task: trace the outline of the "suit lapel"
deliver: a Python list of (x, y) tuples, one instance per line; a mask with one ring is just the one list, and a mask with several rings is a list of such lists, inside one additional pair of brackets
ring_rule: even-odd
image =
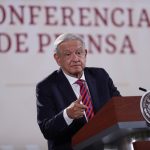
[(98, 92), (96, 85), (96, 80), (91, 74), (90, 75), (86, 69), (85, 70), (84, 74), (85, 72), (85, 78), (88, 85), (88, 86), (92, 100), (94, 108), (94, 111), (97, 112), (98, 111), (98, 107), (96, 106), (99, 106), (99, 100), (100, 102), (99, 97), (97, 92)]
[(77, 98), (74, 92), (73, 91), (73, 90), (69, 82), (63, 73), (61, 69), (58, 71), (58, 87), (63, 95), (65, 102), (67, 106), (71, 104), (70, 103), (76, 100)]

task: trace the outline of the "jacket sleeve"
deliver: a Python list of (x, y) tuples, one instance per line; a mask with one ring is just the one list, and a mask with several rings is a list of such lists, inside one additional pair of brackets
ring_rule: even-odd
[(57, 113), (56, 111), (55, 105), (53, 101), (55, 101), (54, 97), (53, 97), (42, 87), (41, 87), (39, 83), (36, 88), (37, 106), (37, 120), (42, 133), (43, 133), (44, 137), (47, 139), (55, 138), (61, 135), (66, 130), (68, 126), (65, 121), (63, 115), (63, 109), (61, 112)]

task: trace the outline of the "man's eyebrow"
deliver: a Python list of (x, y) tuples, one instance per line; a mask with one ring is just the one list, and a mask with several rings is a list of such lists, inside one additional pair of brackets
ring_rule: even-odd
[[(75, 49), (75, 51), (78, 50), (83, 49), (83, 47), (78, 47), (80, 48)], [(62, 50), (65, 51), (71, 51), (68, 49), (64, 49), (66, 50)]]

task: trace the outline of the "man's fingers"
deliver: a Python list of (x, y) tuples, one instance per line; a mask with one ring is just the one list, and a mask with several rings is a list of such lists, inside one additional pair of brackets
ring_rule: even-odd
[(82, 103), (82, 96), (80, 96), (79, 99), (78, 99), (75, 101), (68, 107), (67, 112), (68, 116), (71, 118), (76, 119), (80, 118), (84, 116), (84, 112), (88, 107)]
[(75, 103), (75, 107), (78, 109), (85, 109), (83, 110), (87, 109), (87, 106), (81, 103)]
[[(79, 99), (78, 98), (75, 102), (75, 105), (76, 103), (79, 108), (87, 109), (87, 106), (82, 103), (82, 96), (80, 94)], [(78, 106), (78, 104), (79, 104), (79, 105)]]
[(75, 118), (80, 118), (84, 116), (84, 110), (79, 110), (75, 112)]

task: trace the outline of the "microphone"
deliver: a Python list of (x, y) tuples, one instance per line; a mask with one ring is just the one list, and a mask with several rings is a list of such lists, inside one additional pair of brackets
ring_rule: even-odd
[(139, 90), (146, 92), (148, 91), (144, 88), (140, 87), (139, 87)]

